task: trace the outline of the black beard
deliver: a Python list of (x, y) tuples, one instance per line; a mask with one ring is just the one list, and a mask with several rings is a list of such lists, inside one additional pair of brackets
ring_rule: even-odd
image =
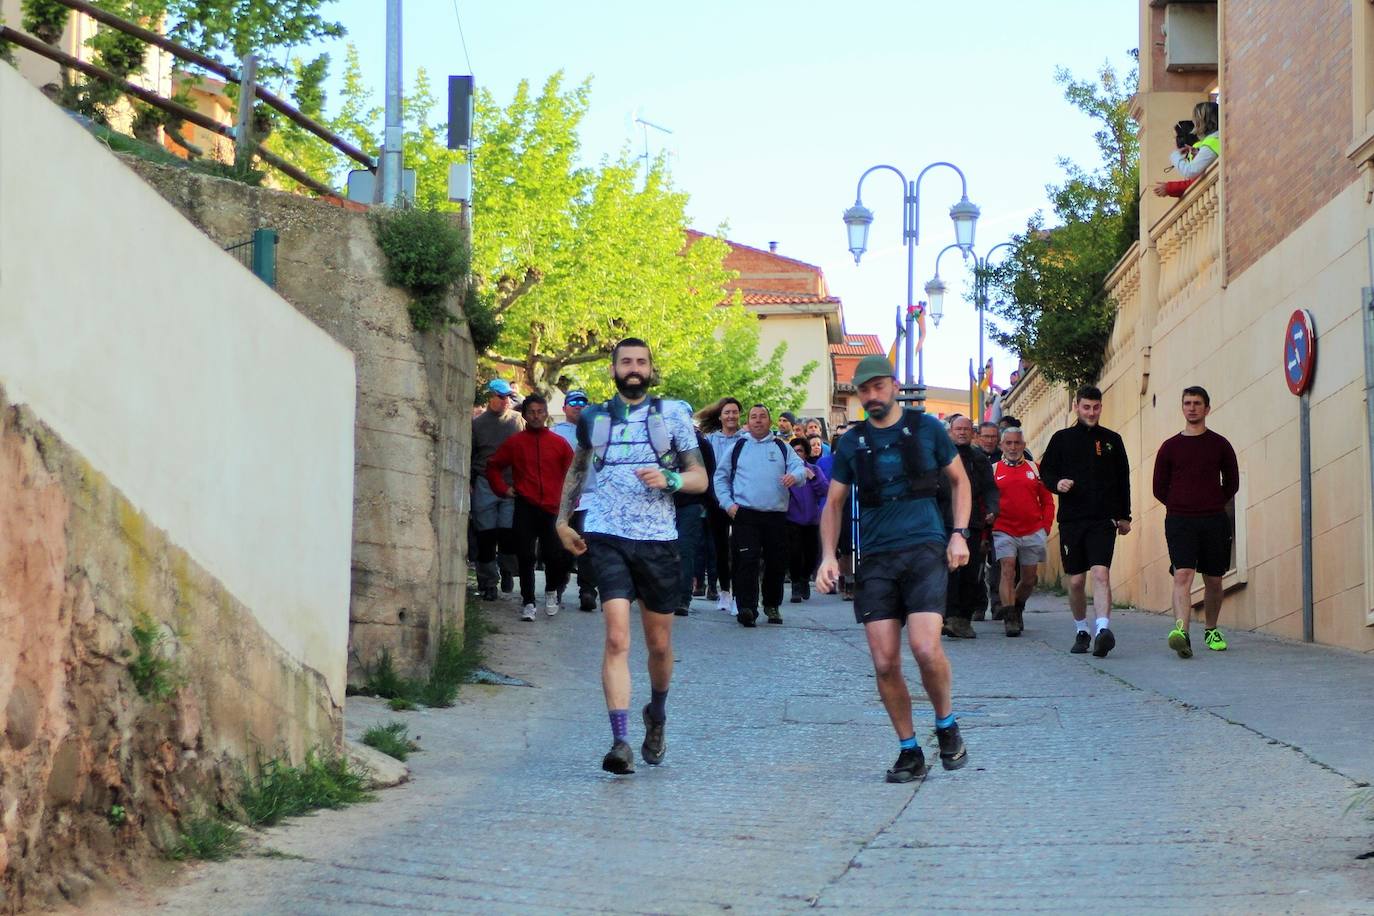
[(863, 405), (866, 411), (876, 420), (881, 420), (885, 418), (893, 406), (891, 403), (877, 402)]
[[(616, 376), (615, 385), (619, 393), (625, 397), (638, 399), (644, 396), (649, 385), (640, 375), (633, 373), (625, 378)], [(636, 379), (632, 383), (630, 379)]]

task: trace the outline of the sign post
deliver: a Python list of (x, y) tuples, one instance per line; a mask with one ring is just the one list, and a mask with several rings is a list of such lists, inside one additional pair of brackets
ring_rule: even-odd
[(1314, 375), (1316, 358), (1316, 335), (1311, 313), (1299, 308), (1292, 313), (1286, 327), (1284, 337), (1284, 374), (1290, 391), (1299, 398), (1301, 547), (1302, 553), (1303, 641), (1314, 642), (1311, 434), (1310, 413), (1310, 386)]

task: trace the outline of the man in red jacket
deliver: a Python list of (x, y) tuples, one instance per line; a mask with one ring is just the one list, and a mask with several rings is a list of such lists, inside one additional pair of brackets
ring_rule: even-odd
[(509, 437), (487, 461), (486, 476), (494, 493), (503, 498), (509, 493), (502, 473), (509, 467), (512, 471), (515, 494), (513, 532), (517, 545), (523, 621), (536, 620), (535, 591), (535, 567), (538, 548), (542, 548), (545, 567), (545, 602), (547, 616), (555, 616), (560, 608), (560, 594), (567, 584), (569, 558), (554, 529), (565, 477), (573, 459), (573, 450), (563, 438), (546, 427), (548, 411), (546, 398), (532, 393), (522, 402), (521, 411), (525, 424), (524, 430)]
[[(1037, 466), (1026, 457), (1023, 430), (1011, 426), (1001, 433), (1002, 458), (994, 467), (994, 475), (1000, 495), (1000, 506), (993, 528), (994, 553), (1000, 569), (1000, 597), (1006, 636), (1019, 636), (1023, 629), (1023, 616), (1026, 602), (1036, 584), (1038, 564), (1046, 560), (1046, 542), (1055, 517), (1054, 497), (1043, 482)], [(1017, 579), (1017, 564), (1020, 568), (1019, 585)]]

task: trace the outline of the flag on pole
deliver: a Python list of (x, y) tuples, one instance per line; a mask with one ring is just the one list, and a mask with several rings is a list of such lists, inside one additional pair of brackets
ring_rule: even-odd
[(989, 357), (984, 368), (983, 374), (978, 383), (980, 390), (986, 392), (990, 389), (993, 372), (993, 358)]

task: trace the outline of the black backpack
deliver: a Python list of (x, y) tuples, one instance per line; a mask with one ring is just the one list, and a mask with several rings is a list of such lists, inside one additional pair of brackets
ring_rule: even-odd
[[(859, 505), (866, 508), (880, 507), (884, 502), (933, 498), (938, 494), (939, 469), (923, 467), (919, 436), (919, 426), (922, 414), (905, 410), (901, 422), (901, 434), (897, 442), (876, 450), (868, 443), (873, 432), (867, 420), (860, 421), (851, 431), (858, 439), (855, 463), (856, 485)], [(880, 478), (877, 468), (877, 452), (895, 446), (901, 449), (902, 471), (896, 475)], [(883, 497), (883, 489), (887, 484), (903, 478), (907, 481), (906, 491), (900, 495)]]
[[(733, 488), (739, 457), (747, 440), (743, 435), (732, 448), (731, 455), (731, 464), (729, 472), (729, 482)], [(789, 446), (780, 439), (774, 437), (773, 442), (780, 450), (785, 468), (787, 460), (787, 455)]]

